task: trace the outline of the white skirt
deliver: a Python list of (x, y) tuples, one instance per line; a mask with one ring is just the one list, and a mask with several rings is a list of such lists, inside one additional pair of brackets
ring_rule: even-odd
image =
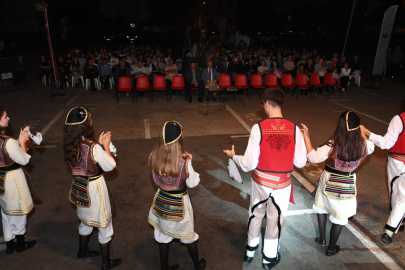
[[(356, 197), (347, 200), (328, 197), (323, 193), (324, 187), (328, 180), (330, 175), (330, 173), (324, 170), (320, 178), (317, 189), (314, 205), (317, 207), (322, 209), (326, 211), (331, 215), (338, 219), (345, 219), (350, 217), (356, 214), (357, 206), (357, 202)], [(354, 180), (356, 183), (356, 175), (354, 175)]]
[(96, 180), (89, 182), (88, 188), (88, 192), (90, 199), (90, 205), (88, 208), (82, 207), (77, 207), (77, 212), (78, 216), (82, 223), (88, 226), (100, 228), (104, 228), (108, 226), (111, 220), (112, 216), (108, 190), (106, 185), (104, 176), (102, 176)]
[[(173, 238), (182, 239), (192, 239), (195, 237), (194, 224), (194, 218), (193, 211), (190, 199), (188, 194), (183, 197), (184, 217), (181, 221), (171, 221), (163, 219), (158, 217), (152, 212), (153, 204), (149, 212), (148, 222), (155, 228), (162, 233)], [(161, 190), (159, 188), (155, 195), (154, 200)]]
[(5, 185), (5, 192), (3, 196), (0, 196), (0, 205), (4, 213), (4, 214), (13, 216), (26, 215), (31, 211), (34, 207), (33, 201), (28, 187), (26, 178), (22, 168), (12, 171), (6, 173), (4, 187)]

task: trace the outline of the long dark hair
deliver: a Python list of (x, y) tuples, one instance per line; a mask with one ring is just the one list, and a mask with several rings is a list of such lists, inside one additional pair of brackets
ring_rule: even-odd
[(82, 154), (80, 145), (83, 137), (90, 140), (94, 140), (94, 133), (92, 128), (90, 124), (89, 117), (84, 123), (76, 125), (64, 125), (64, 143), (63, 147), (64, 153), (64, 158), (67, 163), (72, 167), (77, 166), (79, 161)]
[(333, 155), (337, 153), (338, 158), (343, 161), (354, 161), (359, 160), (362, 156), (364, 144), (364, 140), (361, 134), (360, 127), (354, 130), (348, 131), (347, 126), (351, 129), (354, 128), (359, 127), (360, 123), (360, 119), (356, 113), (352, 112), (349, 113), (347, 123), (346, 122), (346, 116), (348, 113), (348, 111), (342, 113), (338, 121), (337, 127), (333, 135), (325, 144), (333, 148)]
[[(1, 107), (0, 108), (0, 119), (3, 117), (5, 112), (6, 112), (5, 108)], [(5, 130), (4, 132), (4, 127), (1, 127), (0, 125), (0, 134), (4, 134)]]

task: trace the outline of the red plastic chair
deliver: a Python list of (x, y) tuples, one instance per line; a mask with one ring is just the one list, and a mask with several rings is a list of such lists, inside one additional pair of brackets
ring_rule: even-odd
[[(307, 81), (307, 75), (303, 74), (297, 74), (296, 77), (296, 83), (295, 81), (296, 86), (300, 89), (310, 89), (311, 87), (311, 86)], [(298, 96), (298, 90), (297, 92), (297, 98)]]
[(230, 75), (226, 74), (221, 74), (219, 78), (219, 83), (218, 83), (221, 88), (224, 89), (232, 85), (231, 82), (231, 80)]
[(247, 82), (247, 78), (245, 74), (237, 74), (235, 80), (235, 86), (239, 89), (248, 89), (250, 88)]
[[(332, 73), (326, 73), (324, 77), (324, 84), (327, 86), (328, 90), (327, 92), (329, 97), (329, 87), (332, 87), (332, 89), (331, 93), (332, 95), (335, 87), (340, 87), (340, 84), (335, 83)], [(339, 91), (339, 95), (341, 98), (341, 91)]]
[(278, 84), (277, 77), (275, 74), (267, 74), (266, 76), (266, 80), (265, 85), (268, 87), (278, 87), (279, 89), (280, 85)]
[[(293, 93), (293, 90), (296, 89), (296, 85), (294, 83), (293, 85), (292, 75), (290, 74), (282, 74), (281, 84), (283, 88), (291, 89), (292, 92), (290, 93)], [(298, 89), (297, 91), (297, 99), (298, 97)]]
[[(155, 75), (153, 81), (153, 90), (160, 91), (164, 91), (167, 90), (166, 79), (165, 81), (165, 76), (159, 75)], [(153, 92), (152, 90), (152, 94), (151, 101), (153, 101)]]
[(264, 89), (265, 87), (265, 85), (263, 85), (263, 80), (261, 75), (257, 74), (252, 74), (251, 81), (251, 83), (250, 83), (253, 88), (258, 89)]
[[(119, 97), (120, 92), (128, 92), (132, 91), (132, 87), (131, 78), (128, 76), (121, 76), (120, 78), (119, 76), (118, 88), (117, 99), (117, 103), (118, 105)], [(134, 97), (133, 99), (134, 102)], [(132, 95), (134, 96), (134, 94)]]
[[(325, 84), (321, 84), (320, 81), (319, 74), (315, 73), (311, 73), (313, 74), (310, 74), (310, 80), (309, 84), (314, 87), (317, 88), (317, 89), (326, 87), (326, 85)], [(311, 93), (311, 98), (312, 96), (312, 91)], [(315, 95), (314, 96), (315, 98)]]
[[(150, 90), (150, 85), (148, 76), (139, 76), (137, 79), (136, 87), (136, 91), (145, 92)], [(135, 100), (137, 100), (137, 96), (135, 93)]]
[[(172, 83), (171, 90), (179, 90), (177, 91), (185, 90), (185, 84), (183, 75), (174, 75), (173, 78)], [(171, 98), (171, 92), (170, 94), (170, 100)]]

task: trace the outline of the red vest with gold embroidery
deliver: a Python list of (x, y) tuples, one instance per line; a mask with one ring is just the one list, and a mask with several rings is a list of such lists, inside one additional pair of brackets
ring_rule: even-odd
[(161, 175), (156, 174), (153, 170), (152, 167), (153, 152), (151, 152), (149, 160), (149, 168), (151, 172), (153, 180), (158, 187), (162, 190), (170, 192), (179, 191), (184, 189), (186, 185), (186, 181), (189, 176), (188, 167), (188, 163), (189, 157), (187, 153), (183, 155), (181, 159), (178, 160), (178, 164), (180, 172), (179, 176)]
[(295, 124), (282, 118), (270, 118), (259, 123), (259, 127), (261, 132), (260, 153), (258, 164), (252, 175), (252, 179), (259, 184), (265, 186), (275, 189), (280, 189), (289, 186), (291, 183), (291, 173), (294, 168), (293, 162), (295, 150), (295, 132), (296, 128)]
[(405, 133), (404, 131), (405, 127), (404, 122), (405, 124), (405, 112), (399, 115), (401, 120), (402, 120), (402, 127), (403, 125), (402, 131), (399, 135), (397, 140), (393, 147), (389, 150), (390, 157), (401, 161), (404, 162), (405, 162)]

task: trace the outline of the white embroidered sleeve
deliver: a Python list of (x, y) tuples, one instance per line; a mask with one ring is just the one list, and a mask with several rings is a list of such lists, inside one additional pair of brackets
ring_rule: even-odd
[(17, 163), (23, 166), (27, 164), (28, 164), (29, 161), (31, 157), (29, 154), (23, 152), (21, 149), (18, 141), (14, 139), (11, 138), (7, 140), (7, 142), (5, 148), (9, 155), (12, 160)]
[(189, 160), (188, 163), (188, 168), (189, 176), (186, 182), (187, 187), (192, 188), (196, 187), (199, 184), (200, 180), (199, 174), (196, 172), (194, 170), (192, 166), (192, 160)]
[(260, 154), (260, 142), (261, 138), (260, 129), (258, 124), (255, 124), (252, 128), (248, 143), (248, 145), (244, 155), (235, 155), (234, 154), (233, 159), (238, 166), (240, 166), (243, 171), (247, 172), (253, 170), (257, 167)]
[(311, 163), (320, 163), (324, 161), (328, 158), (331, 147), (327, 145), (324, 145), (316, 149), (314, 149), (310, 152), (307, 154), (308, 161)]
[(387, 132), (383, 137), (379, 135), (372, 133), (371, 134), (369, 138), (370, 141), (382, 149), (389, 149), (394, 146), (397, 140), (399, 135), (403, 131), (404, 127), (401, 119), (400, 116), (396, 115), (391, 121), (388, 128)]
[(99, 144), (96, 144), (93, 148), (93, 155), (94, 159), (100, 166), (105, 172), (111, 171), (116, 167), (116, 163), (113, 157), (112, 157), (108, 154), (104, 150)]
[(307, 157), (306, 155), (307, 153), (305, 144), (304, 139), (298, 126), (296, 126), (295, 137), (296, 135), (295, 141), (296, 139), (294, 158), (294, 165), (299, 168), (301, 168), (305, 166), (307, 161)]

